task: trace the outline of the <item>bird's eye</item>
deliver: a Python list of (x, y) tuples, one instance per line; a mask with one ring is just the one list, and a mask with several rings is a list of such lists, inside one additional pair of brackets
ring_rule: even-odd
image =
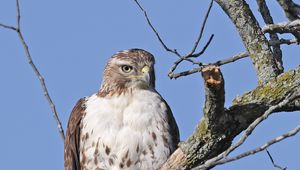
[(133, 69), (133, 67), (128, 65), (124, 65), (122, 66), (121, 67), (122, 71), (126, 73), (128, 73), (132, 71)]

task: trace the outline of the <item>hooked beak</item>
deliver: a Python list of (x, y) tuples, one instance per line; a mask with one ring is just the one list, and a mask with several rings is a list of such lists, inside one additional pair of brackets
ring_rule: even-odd
[(147, 67), (146, 65), (142, 68), (141, 73), (142, 74), (137, 75), (133, 75), (129, 76), (129, 78), (140, 81), (144, 82), (142, 83), (148, 86), (150, 85), (150, 72), (149, 74), (150, 69), (148, 65)]
[(142, 73), (141, 78), (146, 82), (149, 84), (150, 82), (150, 76), (149, 72), (150, 70), (149, 66), (145, 65), (142, 69)]

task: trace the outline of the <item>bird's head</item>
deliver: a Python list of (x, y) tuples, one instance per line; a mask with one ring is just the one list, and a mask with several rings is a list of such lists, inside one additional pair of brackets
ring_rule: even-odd
[(155, 79), (154, 66), (155, 60), (152, 54), (144, 50), (140, 49), (131, 49), (127, 50), (121, 51), (113, 55), (109, 60), (105, 68), (101, 88), (99, 93), (103, 96), (110, 95), (119, 95), (123, 93), (129, 92), (135, 89), (155, 89)]

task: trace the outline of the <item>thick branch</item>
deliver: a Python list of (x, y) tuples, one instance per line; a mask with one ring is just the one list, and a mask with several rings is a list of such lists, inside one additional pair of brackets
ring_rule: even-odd
[[(186, 161), (178, 165), (179, 169), (182, 167), (190, 168), (203, 163), (207, 160), (218, 155), (224, 151), (230, 146), (233, 139), (235, 137), (248, 127), (251, 123), (259, 117), (271, 107), (277, 105), (289, 95), (300, 95), (300, 68), (286, 72), (271, 80), (266, 85), (262, 85), (251, 91), (246, 93), (243, 95), (234, 99), (233, 104), (229, 109), (225, 109), (223, 114), (219, 115), (218, 120), (212, 126), (207, 123), (207, 116), (204, 116), (201, 120), (192, 136), (185, 142), (183, 142), (178, 150), (182, 150), (180, 157), (186, 158)], [(284, 106), (277, 109), (271, 112), (300, 110), (300, 99), (295, 99)], [(224, 130), (219, 133), (212, 133), (211, 128), (216, 129)], [(168, 164), (172, 164), (172, 160), (168, 160)]]
[[(283, 9), (285, 13), (285, 14), (290, 21), (294, 21), (295, 20), (300, 19), (300, 6), (297, 4), (292, 1), (294, 0), (277, 0), (277, 1), (279, 4)], [(294, 36), (298, 39), (298, 43), (300, 40), (300, 32), (299, 30), (294, 32), (293, 31)]]
[[(252, 155), (265, 150), (272, 145), (276, 143), (278, 143), (283, 140), (293, 136), (300, 132), (300, 125), (298, 126), (292, 130), (273, 139), (260, 146), (256, 148), (245, 152), (233, 157), (228, 158), (218, 161), (218, 165), (224, 164), (230, 162), (235, 161), (242, 158), (246, 157), (250, 155)], [(204, 168), (197, 167), (199, 168), (194, 168), (197, 169), (206, 169), (203, 167)], [(284, 170), (287, 168), (281, 168)]]
[(291, 22), (282, 22), (284, 23), (271, 24), (267, 25), (263, 28), (263, 32), (272, 34), (273, 33), (281, 33), (279, 34), (288, 33), (292, 33), (298, 40), (299, 42), (300, 38), (300, 19), (298, 19)]
[(227, 158), (228, 155), (237, 148), (242, 145), (257, 126), (259, 124), (264, 120), (268, 118), (268, 116), (272, 113), (277, 109), (281, 108), (287, 104), (292, 101), (296, 98), (299, 98), (300, 95), (298, 94), (293, 94), (295, 93), (288, 95), (284, 100), (277, 104), (268, 108), (264, 113), (264, 114), (259, 117), (253, 122), (251, 123), (245, 131), (241, 138), (235, 144), (231, 146), (226, 150), (222, 153), (215, 157), (205, 162), (205, 164), (198, 167), (197, 169), (208, 169), (217, 165), (222, 164), (228, 161), (231, 158)]
[(246, 48), (249, 53), (256, 70), (256, 73), (259, 80), (259, 85), (267, 82), (278, 75), (279, 71), (276, 65), (275, 59), (274, 59), (267, 40), (262, 31), (258, 23), (248, 5), (244, 0), (235, 0), (231, 1), (225, 0), (214, 0), (219, 4), (235, 25), (241, 37)]
[[(165, 165), (162, 169), (164, 170), (168, 168), (171, 169), (179, 169), (184, 166), (188, 167), (195, 164), (200, 160), (210, 158), (210, 155), (202, 154), (208, 150), (212, 150), (219, 149), (225, 147), (217, 144), (217, 140), (213, 140), (216, 142), (213, 144), (206, 145), (206, 141), (211, 141), (213, 137), (213, 139), (219, 138), (219, 134), (225, 130), (219, 126), (214, 126), (223, 123), (222, 115), (224, 115), (224, 103), (225, 99), (224, 84), (224, 80), (221, 72), (218, 66), (213, 65), (203, 66), (202, 72), (202, 76), (204, 80), (205, 88), (205, 97), (204, 116), (198, 126), (196, 131), (186, 142), (182, 143), (175, 153), (171, 156)], [(177, 157), (182, 158), (180, 162), (174, 163)], [(201, 149), (200, 146), (204, 146)], [(190, 154), (184, 154), (188, 152)]]
[(290, 21), (297, 20), (295, 19), (300, 19), (300, 6), (292, 1), (293, 0), (277, 0), (277, 1), (283, 9), (285, 13), (285, 14)]
[(298, 41), (295, 37), (294, 39), (286, 39), (272, 40), (269, 41), (269, 45), (272, 46), (277, 45), (288, 44), (286, 45), (297, 44), (298, 42)]

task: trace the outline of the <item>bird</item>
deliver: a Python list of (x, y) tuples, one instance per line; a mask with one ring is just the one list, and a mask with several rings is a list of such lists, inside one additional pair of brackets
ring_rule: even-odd
[(117, 52), (109, 59), (105, 67), (100, 88), (97, 92), (87, 97), (81, 98), (76, 104), (71, 113), (69, 118), (64, 147), (64, 165), (66, 170), (155, 170), (161, 167), (176, 148), (179, 142), (179, 130), (175, 119), (169, 106), (160, 94), (155, 90), (155, 73), (154, 69), (155, 59), (153, 55), (145, 50), (135, 48)]

